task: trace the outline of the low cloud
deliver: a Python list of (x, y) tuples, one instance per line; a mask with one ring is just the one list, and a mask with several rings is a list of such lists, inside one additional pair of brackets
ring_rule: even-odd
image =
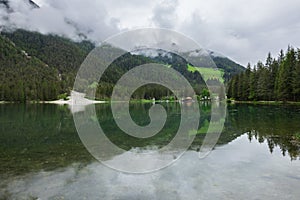
[(174, 27), (176, 24), (177, 19), (176, 10), (178, 6), (178, 0), (162, 0), (157, 4), (153, 10), (153, 15), (152, 19), (154, 24), (158, 27), (163, 28), (174, 28)]
[(11, 0), (9, 5), (13, 8), (14, 12), (7, 12), (6, 8), (0, 6), (0, 26), (6, 26), (12, 28), (22, 28), (47, 34), (52, 33), (69, 37), (76, 40), (82, 39), (83, 35), (92, 40), (99, 42), (114, 34), (135, 28), (153, 27), (164, 28), (169, 28), (187, 35), (194, 39), (203, 47), (223, 54), (244, 65), (249, 61), (253, 63), (259, 60), (264, 60), (269, 51), (276, 56), (280, 49), (285, 49), (289, 45), (300, 46), (300, 41), (298, 36), (300, 33), (300, 11), (300, 0), (254, 0), (250, 1), (230, 0), (225, 1), (213, 0), (155, 0), (151, 1), (135, 0), (120, 1), (116, 0), (107, 1), (101, 0), (36, 0), (42, 8), (38, 9), (33, 9), (23, 0)]
[(1, 8), (0, 25), (13, 29), (20, 28), (32, 31), (37, 31), (46, 34), (56, 34), (68, 37), (75, 40), (79, 40), (85, 37), (94, 41), (100, 41), (113, 34), (119, 32), (118, 25), (118, 20), (113, 18), (109, 18), (104, 6), (99, 1), (89, 0), (82, 1), (80, 0), (72, 0), (71, 2), (66, 0), (53, 0), (48, 2), (38, 9), (33, 9), (25, 0), (18, 0), (14, 1), (10, 1), (9, 4), (12, 12), (3, 7)]

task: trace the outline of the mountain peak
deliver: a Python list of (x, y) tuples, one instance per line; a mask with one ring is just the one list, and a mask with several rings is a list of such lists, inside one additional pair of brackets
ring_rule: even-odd
[[(0, 7), (1, 5), (3, 6), (9, 11), (13, 12), (13, 10), (10, 6), (10, 1), (12, 0), (0, 0)], [(22, 0), (27, 3), (33, 8), (39, 8), (39, 7), (34, 1), (30, 0)]]

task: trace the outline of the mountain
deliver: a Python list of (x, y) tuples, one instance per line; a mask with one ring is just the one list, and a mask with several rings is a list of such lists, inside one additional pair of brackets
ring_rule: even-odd
[[(9, 11), (13, 11), (11, 7), (10, 6), (10, 1), (12, 0), (0, 0), (0, 6), (2, 5)], [(39, 8), (39, 7), (34, 1), (30, 0), (22, 0), (26, 3), (28, 3), (28, 5), (29, 5), (33, 8)]]
[[(40, 100), (45, 100), (56, 99), (59, 94), (69, 93), (73, 86), (76, 74), (81, 64), (91, 50), (96, 46), (89, 41), (75, 42), (69, 39), (54, 35), (45, 35), (35, 32), (31, 32), (23, 30), (17, 30), (14, 32), (0, 32), (1, 42), (1, 46), (0, 72), (2, 77), (0, 81), (0, 87), (1, 91), (0, 100), (17, 101)], [(172, 58), (167, 55), (154, 56), (146, 55), (139, 55), (132, 53), (127, 53), (120, 58), (113, 62), (104, 74), (99, 83), (89, 83), (91, 87), (98, 86), (96, 98), (104, 99), (109, 97), (115, 84), (119, 78), (129, 70), (138, 65), (155, 62), (170, 66), (184, 75), (194, 88), (197, 94), (201, 94), (201, 91), (206, 87), (205, 82), (202, 76), (204, 72), (199, 70), (201, 66), (196, 66), (196, 70), (183, 59), (173, 54)], [(225, 83), (227, 78), (244, 70), (244, 68), (227, 58), (214, 54), (211, 56), (224, 75)], [(148, 98), (152, 97), (161, 98), (169, 94), (168, 89), (158, 86), (144, 87), (136, 94), (136, 98)], [(220, 81), (224, 81), (222, 76)], [(30, 81), (25, 83), (25, 79)]]
[(39, 8), (39, 7), (34, 1), (30, 0), (29, 0), (29, 4), (34, 8)]
[(5, 7), (7, 9), (11, 8), (9, 6), (9, 4), (8, 0), (0, 0), (0, 5), (4, 5), (2, 6)]
[[(227, 83), (232, 77), (245, 71), (245, 68), (233, 61), (219, 53), (207, 50), (201, 50), (201, 49), (188, 52), (181, 53), (184, 58), (180, 56), (174, 53), (166, 52), (163, 50), (146, 49), (138, 52), (133, 52), (134, 54), (139, 55), (143, 55), (150, 58), (158, 63), (162, 63), (170, 65), (174, 68), (178, 62), (181, 62), (181, 65), (186, 66), (188, 71), (192, 72), (199, 71), (202, 76), (204, 72), (208, 72), (212, 75), (210, 76), (215, 78), (219, 77), (220, 81)], [(192, 64), (187, 62), (184, 57), (194, 64), (198, 66), (192, 66)], [(185, 69), (180, 69), (180, 67), (175, 70), (182, 72)], [(211, 78), (208, 77), (204, 79), (206, 81)], [(215, 70), (215, 67), (217, 67), (218, 71)]]
[[(191, 52), (181, 53), (183, 54), (185, 58), (187, 58), (192, 61), (194, 59), (193, 56), (198, 60), (201, 52), (205, 54), (209, 54), (210, 58), (206, 64), (204, 60), (200, 61), (201, 63), (199, 66), (194, 66), (200, 68), (212, 68), (217, 67), (223, 73), (222, 77), (224, 80), (224, 82), (228, 82), (231, 78), (232, 77), (245, 71), (245, 69), (242, 65), (238, 64), (227, 57), (223, 56), (222, 54), (207, 50), (196, 50)], [(155, 61), (172, 65), (177, 62), (183, 62), (184, 59), (176, 54), (159, 50), (147, 49), (149, 50), (145, 50), (138, 52), (134, 52), (134, 54), (143, 55), (150, 58)], [(189, 63), (185, 61), (186, 65), (191, 64)], [(204, 58), (209, 56), (202, 56)], [(195, 63), (198, 63), (199, 61), (195, 61)], [(214, 63), (210, 62), (213, 61)]]
[(83, 41), (79, 43), (71, 41), (70, 39), (65, 38), (54, 35), (44, 35), (37, 32), (31, 32), (23, 30), (17, 30), (14, 32), (2, 32), (3, 36), (4, 35), (16, 44), (16, 45), (30, 54), (35, 56), (41, 60), (49, 65), (57, 68), (61, 72), (69, 72), (71, 71), (76, 72), (76, 71), (87, 55), (94, 47), (93, 43), (87, 41)]
[(58, 70), (53, 67), (49, 66), (36, 57), (28, 55), (28, 53), (18, 47), (11, 41), (7, 38), (0, 34), (0, 100), (11, 101), (17, 101), (22, 102), (34, 100), (47, 100), (56, 99), (61, 89), (59, 75)]
[(59, 76), (61, 80), (61, 93), (69, 93), (73, 86), (73, 85), (77, 71), (83, 61), (90, 51), (94, 48), (94, 44), (90, 42), (86, 41), (79, 42), (74, 42), (69, 39), (53, 35), (44, 35), (37, 32), (31, 32), (23, 30), (17, 30), (14, 32), (2, 32), (2, 35), (11, 41), (19, 48), (27, 52), (29, 56), (34, 56), (44, 63), (54, 68), (58, 71)]
[(226, 57), (212, 57), (212, 58), (216, 65), (219, 69), (223, 69), (225, 73), (224, 74), (224, 78), (226, 82), (230, 80), (233, 76), (241, 73), (245, 71), (246, 69), (242, 66), (239, 64), (238, 64), (230, 59)]

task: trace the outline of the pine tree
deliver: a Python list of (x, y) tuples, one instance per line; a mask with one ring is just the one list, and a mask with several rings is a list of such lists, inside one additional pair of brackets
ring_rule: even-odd
[(293, 70), (292, 83), (292, 90), (295, 100), (298, 101), (300, 100), (300, 49), (298, 49), (297, 52), (297, 57), (294, 72)]
[(267, 57), (265, 66), (268, 68), (270, 68), (273, 62), (273, 60), (270, 52), (269, 52)]
[(266, 68), (263, 64), (262, 62), (258, 62), (257, 65), (257, 96), (259, 100), (267, 100), (268, 94), (268, 81), (269, 83), (268, 76), (268, 72)]
[(244, 87), (243, 84), (245, 79), (245, 75), (244, 73), (240, 73), (242, 74), (238, 75), (237, 84), (237, 99), (240, 100), (244, 100), (243, 96), (244, 90), (243, 92)]
[(248, 100), (250, 93), (250, 85), (251, 71), (251, 67), (250, 63), (248, 63), (247, 68), (244, 74), (244, 77), (242, 85), (243, 85), (243, 100)]
[(238, 75), (235, 76), (230, 80), (228, 90), (228, 98), (232, 98), (236, 99), (237, 97), (237, 89), (238, 79)]
[(280, 64), (284, 61), (285, 55), (283, 50), (281, 49), (280, 51), (278, 60), (279, 64)]
[(235, 98), (239, 100), (263, 100), (300, 101), (300, 50), (295, 51), (295, 49), (289, 46), (286, 54), (281, 50), (278, 59), (273, 59), (270, 53), (268, 54), (265, 65), (259, 61), (252, 71), (249, 63), (245, 72), (231, 79), (229, 83), (229, 87), (228, 92), (229, 96)]
[(277, 96), (276, 92), (277, 88), (276, 80), (277, 80), (276, 78), (278, 73), (279, 67), (278, 61), (275, 59), (274, 58), (269, 68), (270, 74), (270, 86), (269, 88), (270, 92), (271, 100), (276, 100), (276, 96)]
[(255, 65), (252, 74), (251, 72), (250, 79), (250, 89), (249, 100), (257, 100), (257, 72), (256, 67)]
[(287, 101), (288, 100), (294, 100), (294, 97), (292, 93), (292, 86), (293, 74), (293, 70), (295, 66), (296, 63), (295, 52), (293, 48), (289, 47), (286, 57), (283, 60), (280, 65), (278, 81), (278, 96), (279, 100)]

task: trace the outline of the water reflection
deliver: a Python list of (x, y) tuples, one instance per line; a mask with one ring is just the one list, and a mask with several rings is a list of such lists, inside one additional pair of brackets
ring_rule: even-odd
[(52, 170), (60, 167), (64, 167), (76, 162), (80, 162), (85, 163), (89, 162), (93, 159), (83, 146), (78, 136), (72, 119), (72, 115), (69, 111), (68, 107), (52, 105), (30, 105), (9, 104), (0, 106), (0, 176), (6, 176), (17, 175), (40, 170)]
[[(298, 161), (300, 153), (300, 144), (297, 135), (300, 131), (300, 108), (292, 106), (273, 106), (239, 105), (228, 106), (224, 129), (213, 152), (206, 158), (200, 161), (197, 152), (205, 137), (205, 131), (211, 119), (211, 104), (200, 104), (201, 114), (199, 130), (196, 132), (195, 139), (188, 152), (171, 167), (153, 174), (138, 176), (119, 173), (102, 166), (87, 151), (77, 135), (71, 113), (67, 107), (52, 105), (20, 105), (8, 104), (0, 106), (0, 199), (16, 199), (33, 197), (58, 199), (62, 196), (68, 199), (135, 199), (232, 199), (298, 199), (300, 195), (296, 187), (300, 182), (300, 162)], [(167, 144), (174, 136), (174, 130), (177, 130), (180, 114), (179, 104), (164, 104), (169, 117), (162, 133), (143, 141), (124, 134), (121, 130), (117, 129), (108, 104), (96, 105), (97, 116), (91, 116), (90, 120), (99, 120), (109, 139), (121, 147), (128, 150), (137, 149), (147, 151)], [(152, 104), (130, 104), (131, 116), (136, 123), (142, 125), (149, 123), (147, 110)], [(107, 158), (113, 160), (114, 156)]]
[[(72, 117), (72, 115), (67, 106), (45, 105), (22, 105), (9, 104), (5, 105), (0, 105), (0, 140), (1, 144), (0, 149), (1, 158), (0, 167), (0, 174), (15, 174), (43, 169), (53, 169), (68, 165), (74, 162), (89, 162), (93, 160), (82, 144), (77, 134)], [(228, 107), (228, 113), (225, 122), (225, 127), (218, 141), (218, 145), (223, 145), (228, 143), (245, 133), (247, 133), (250, 142), (255, 139), (262, 143), (266, 141), (272, 154), (277, 145), (281, 150), (283, 156), (287, 155), (293, 160), (299, 158), (299, 141), (296, 134), (300, 132), (300, 111), (299, 107), (283, 107), (238, 105)], [(90, 120), (99, 120), (107, 136), (113, 143), (126, 150), (139, 147), (139, 148), (153, 146), (159, 147), (168, 144), (178, 129), (180, 118), (180, 104), (163, 104), (168, 113), (167, 122), (163, 130), (155, 136), (148, 139), (138, 139), (123, 133), (116, 125), (112, 117), (112, 113), (108, 104), (101, 104), (96, 106), (97, 116), (92, 116)], [(200, 126), (193, 143), (189, 149), (198, 151), (203, 141), (211, 119), (211, 105), (207, 104), (200, 105), (201, 111)], [(149, 123), (149, 119), (147, 111), (152, 104), (140, 104), (136, 103), (130, 105), (131, 116), (137, 124), (142, 125)]]
[(270, 156), (266, 145), (262, 145), (256, 141), (249, 143), (247, 135), (243, 135), (227, 145), (215, 149), (210, 156), (200, 160), (198, 159), (198, 153), (194, 151), (189, 151), (179, 160), (170, 167), (160, 171), (150, 174), (136, 175), (116, 172), (96, 162), (87, 165), (73, 164), (65, 168), (57, 170), (45, 172), (31, 173), (24, 176), (3, 181), (3, 186), (0, 190), (4, 197), (14, 199), (24, 198), (57, 199), (164, 199), (168, 200), (179, 199), (261, 199), (299, 199), (300, 193), (298, 187), (300, 180), (300, 162), (289, 163), (286, 157), (279, 156), (280, 152), (274, 151), (274, 156)]
[(266, 142), (268, 146), (271, 154), (273, 152), (275, 147), (280, 147), (283, 156), (287, 155), (293, 160), (298, 159), (300, 154), (300, 138), (298, 138), (300, 131), (300, 108), (292, 106), (262, 106), (242, 105), (237, 106), (232, 106), (229, 110), (228, 123), (242, 133), (247, 133), (250, 143), (254, 138), (260, 143)]

